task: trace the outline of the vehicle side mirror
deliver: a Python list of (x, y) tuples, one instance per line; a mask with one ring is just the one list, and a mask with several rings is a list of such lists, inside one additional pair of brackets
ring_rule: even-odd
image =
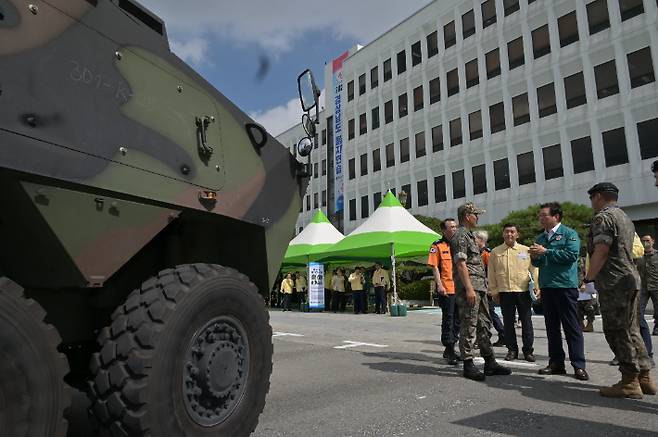
[(307, 112), (317, 106), (319, 102), (320, 91), (317, 87), (312, 72), (308, 69), (299, 75), (297, 80), (298, 84), (298, 89), (301, 105), (304, 112)]

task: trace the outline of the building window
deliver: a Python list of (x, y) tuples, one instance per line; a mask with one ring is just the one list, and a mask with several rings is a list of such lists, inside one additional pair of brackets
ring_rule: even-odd
[(420, 41), (418, 41), (412, 45), (411, 48), (412, 67), (417, 65), (421, 63), (422, 62), (422, 58), (421, 45)]
[(361, 75), (360, 75), (358, 79), (359, 91), (359, 95), (361, 95), (365, 94), (366, 90), (366, 75), (365, 73)]
[(644, 121), (637, 124), (639, 143), (641, 155), (641, 159), (646, 159), (656, 157), (658, 156), (658, 118)]
[(513, 113), (514, 121), (514, 126), (518, 126), (529, 122), (530, 120), (529, 105), (527, 92), (519, 95), (512, 98)]
[(541, 118), (553, 114), (557, 112), (555, 95), (553, 83), (549, 83), (537, 89), (539, 116)]
[(576, 14), (576, 10), (572, 12), (564, 15), (558, 19), (558, 27), (559, 31), (560, 43), (561, 47), (564, 47), (579, 40), (578, 27)]
[(456, 45), (456, 40), (455, 23), (456, 22), (452, 21), (450, 22), (444, 26), (444, 36), (445, 48), (447, 49), (452, 46)]
[(523, 41), (522, 37), (520, 37), (508, 43), (508, 45), (509, 71), (517, 67), (524, 65), (525, 59), (524, 61)]
[(424, 131), (422, 131), (415, 134), (415, 148), (416, 158), (419, 158), (425, 156), (426, 154), (425, 136)]
[(356, 209), (356, 199), (350, 199), (349, 202), (349, 220), (351, 221), (355, 221), (357, 216)]
[(372, 150), (373, 169), (373, 173), (381, 170), (381, 163), (380, 150), (379, 148)]
[(465, 197), (466, 193), (465, 186), (465, 179), (464, 170), (460, 170), (452, 173), (453, 193), (453, 199), (457, 199)]
[(373, 193), (373, 206), (375, 209), (378, 208), (381, 203), (382, 196), (380, 191), (375, 193)]
[(327, 191), (325, 190), (323, 190), (321, 196), (321, 203), (323, 207), (326, 207), (327, 205)]
[(643, 13), (644, 11), (642, 0), (619, 0), (619, 4), (621, 15), (622, 21), (627, 20)]
[(485, 57), (487, 70), (487, 78), (490, 79), (499, 76), (501, 72), (500, 68), (500, 64), (499, 49), (497, 48), (487, 53), (486, 53)]
[(371, 89), (373, 89), (377, 87), (378, 85), (378, 66), (374, 66), (376, 67), (372, 68), (370, 73), (371, 79)]
[(383, 78), (384, 82), (386, 82), (392, 79), (391, 59), (389, 58), (383, 62)]
[(379, 128), (380, 124), (379, 115), (379, 111), (378, 107), (374, 107), (371, 111), (371, 125), (372, 125), (371, 129), (374, 130), (378, 128)]
[(519, 185), (523, 185), (536, 182), (535, 174), (534, 163), (533, 151), (517, 155), (517, 165), (519, 181)]
[(507, 16), (519, 10), (520, 8), (519, 4), (519, 0), (505, 0), (503, 1), (504, 11), (504, 15)]
[(509, 165), (507, 157), (493, 162), (495, 189), (496, 190), (501, 190), (506, 189), (510, 187)]
[(473, 191), (475, 195), (487, 192), (486, 169), (484, 164), (472, 167)]
[(544, 166), (544, 172), (545, 180), (555, 179), (563, 176), (563, 167), (562, 162), (561, 149), (559, 144), (546, 147), (545, 146), (542, 150)]
[(612, 60), (594, 67), (595, 77), (597, 89), (597, 97), (600, 99), (613, 95), (618, 94), (619, 90), (615, 62), (616, 61)]
[(393, 167), (395, 164), (395, 160), (394, 145), (395, 144), (391, 143), (387, 145), (386, 146), (386, 164), (387, 168)]
[(450, 127), (451, 147), (453, 147), (462, 144), (462, 137), (461, 118), (456, 118), (450, 122)]
[(400, 161), (401, 163), (408, 162), (410, 158), (409, 143), (409, 139), (408, 137), (400, 140)]
[(481, 112), (479, 110), (469, 114), (469, 128), (470, 140), (474, 140), (482, 137), (483, 134), (482, 129), (482, 121)]
[(423, 98), (423, 90), (422, 85), (417, 87), (413, 90), (414, 107), (414, 111), (417, 111), (422, 109), (424, 105)]
[(348, 84), (347, 88), (348, 92), (348, 102), (353, 100), (354, 98), (354, 81), (349, 81)]
[(322, 145), (326, 145), (327, 141), (327, 133), (326, 129), (323, 129), (321, 133), (321, 137)]
[(651, 54), (649, 46), (628, 54), (627, 57), (630, 79), (632, 89), (655, 81), (654, 73)]
[(533, 50), (534, 58), (537, 59), (551, 52), (550, 44), (549, 31), (547, 24), (532, 31), (532, 36)]
[(356, 175), (355, 168), (355, 158), (351, 158), (348, 162), (348, 169), (349, 179), (351, 180), (355, 179), (355, 173)]
[(427, 50), (428, 52), (427, 57), (430, 58), (438, 54), (438, 39), (437, 32), (435, 31), (431, 33), (426, 37), (427, 46)]
[(361, 218), (365, 218), (369, 217), (369, 210), (368, 197), (367, 195), (361, 197)]
[(410, 184), (406, 184), (401, 187), (401, 191), (404, 191), (407, 195), (406, 203), (403, 206), (407, 209), (411, 208), (412, 204), (412, 195), (411, 186)]
[(397, 54), (397, 73), (398, 75), (404, 73), (406, 70), (406, 54), (405, 50), (403, 50)]
[(505, 103), (501, 102), (490, 106), (489, 110), (491, 129), (492, 134), (506, 129), (505, 123), (504, 104)]
[(430, 103), (430, 105), (436, 103), (440, 101), (440, 78), (438, 77), (429, 81)]
[(306, 210), (309, 211), (311, 210), (311, 200), (310, 195), (307, 195), (306, 198)]
[(479, 84), (478, 63), (477, 58), (470, 61), (465, 64), (466, 84), (468, 88)]
[(318, 164), (316, 161), (313, 166), (314, 168), (313, 173), (314, 173), (313, 177), (316, 178), (318, 178), (319, 174)]
[(458, 93), (459, 91), (459, 85), (458, 70), (455, 68), (447, 73), (447, 87), (448, 97)]
[(367, 175), (368, 171), (367, 158), (367, 153), (365, 154), (360, 155), (360, 175), (363, 176)]
[(577, 139), (571, 141), (571, 146), (573, 169), (574, 174), (577, 174), (594, 170), (594, 165), (591, 141), (589, 136)]
[(462, 15), (463, 39), (465, 39), (472, 35), (474, 35), (476, 31), (475, 28), (475, 23), (474, 12), (475, 11), (471, 10), (466, 13)]
[(443, 150), (443, 141), (442, 126), (440, 125), (432, 128), (431, 134), (432, 136), (432, 150), (433, 152), (437, 152)]
[(319, 208), (319, 204), (318, 193), (314, 193), (313, 195), (313, 199), (314, 209), (318, 209)]
[(565, 92), (567, 109), (579, 106), (585, 104), (587, 101), (583, 73), (579, 72), (564, 79)]
[(321, 172), (322, 176), (326, 176), (327, 172), (327, 160), (325, 159), (323, 159), (321, 163)]
[(354, 119), (350, 119), (348, 122), (348, 139), (350, 140), (354, 138), (355, 136), (355, 121)]
[(590, 35), (600, 32), (610, 27), (607, 4), (607, 0), (596, 0), (586, 5)]
[(419, 207), (428, 205), (428, 191), (427, 180), (420, 180), (422, 181), (417, 181), (417, 185), (418, 205)]
[(445, 175), (444, 175), (434, 177), (434, 191), (435, 203), (445, 202), (447, 199), (445, 179)]
[(408, 102), (407, 95), (408, 94), (404, 93), (398, 97), (398, 106), (399, 110), (398, 117), (401, 118), (407, 116), (408, 112)]
[(495, 0), (487, 0), (481, 4), (483, 24), (483, 28), (485, 28), (495, 23), (496, 23), (496, 15)]
[(393, 120), (393, 104), (392, 100), (388, 100), (390, 101), (385, 102), (385, 124), (391, 123)]
[(623, 164), (628, 163), (628, 156), (625, 136), (624, 127), (607, 131), (602, 133), (605, 160), (606, 164), (606, 167), (610, 167)]
[(302, 232), (303, 231), (303, 227), (299, 227), (298, 230), (298, 234)]
[(359, 117), (360, 127), (360, 135), (367, 133), (367, 120), (366, 115), (364, 112), (362, 115), (361, 113)]

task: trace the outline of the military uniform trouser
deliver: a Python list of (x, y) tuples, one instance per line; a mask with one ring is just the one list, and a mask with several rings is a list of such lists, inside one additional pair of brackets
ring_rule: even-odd
[(493, 357), (494, 353), (490, 339), (492, 322), (491, 322), (486, 292), (482, 291), (475, 291), (476, 298), (474, 306), (469, 306), (466, 300), (466, 292), (463, 288), (456, 291), (456, 299), (459, 315), (460, 324), (459, 347), (462, 358), (465, 360), (473, 359), (473, 348), (476, 340), (479, 346), (481, 356), (485, 358)]
[(599, 301), (603, 324), (603, 329), (606, 340), (618, 361), (620, 371), (624, 373), (638, 374), (640, 370), (650, 370), (651, 366), (643, 340), (640, 334), (638, 317), (639, 309), (639, 290), (599, 290)]

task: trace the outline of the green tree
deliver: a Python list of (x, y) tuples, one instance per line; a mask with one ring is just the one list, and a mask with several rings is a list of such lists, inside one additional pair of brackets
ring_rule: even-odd
[(429, 228), (438, 233), (441, 234), (440, 224), (442, 220), (440, 218), (421, 215), (414, 215), (415, 218)]
[[(533, 243), (537, 235), (543, 231), (537, 218), (540, 205), (536, 204), (522, 210), (512, 211), (498, 223), (489, 225), (482, 226), (481, 228), (487, 230), (489, 234), (489, 246), (492, 248), (503, 243), (502, 234), (502, 226), (506, 223), (513, 223), (518, 226), (520, 233), (519, 243), (529, 246)], [(591, 222), (594, 212), (590, 207), (570, 202), (560, 203), (563, 211), (563, 218), (562, 223), (576, 230), (580, 237), (582, 247), (586, 244), (588, 230), (585, 225)]]

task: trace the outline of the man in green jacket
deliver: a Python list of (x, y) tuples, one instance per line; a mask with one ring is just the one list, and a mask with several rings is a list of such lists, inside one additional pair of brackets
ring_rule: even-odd
[(532, 264), (540, 269), (539, 277), (548, 343), (549, 365), (545, 368), (540, 370), (539, 374), (547, 375), (554, 374), (566, 374), (565, 363), (565, 354), (562, 347), (561, 326), (564, 330), (569, 352), (569, 357), (574, 370), (575, 378), (588, 381), (589, 377), (585, 369), (584, 339), (578, 315), (577, 303), (578, 295), (578, 268), (577, 263), (580, 250), (580, 240), (576, 231), (561, 224), (562, 212), (560, 203), (552, 202), (541, 205), (538, 215), (539, 221), (545, 231), (537, 237), (534, 244), (529, 248)]

